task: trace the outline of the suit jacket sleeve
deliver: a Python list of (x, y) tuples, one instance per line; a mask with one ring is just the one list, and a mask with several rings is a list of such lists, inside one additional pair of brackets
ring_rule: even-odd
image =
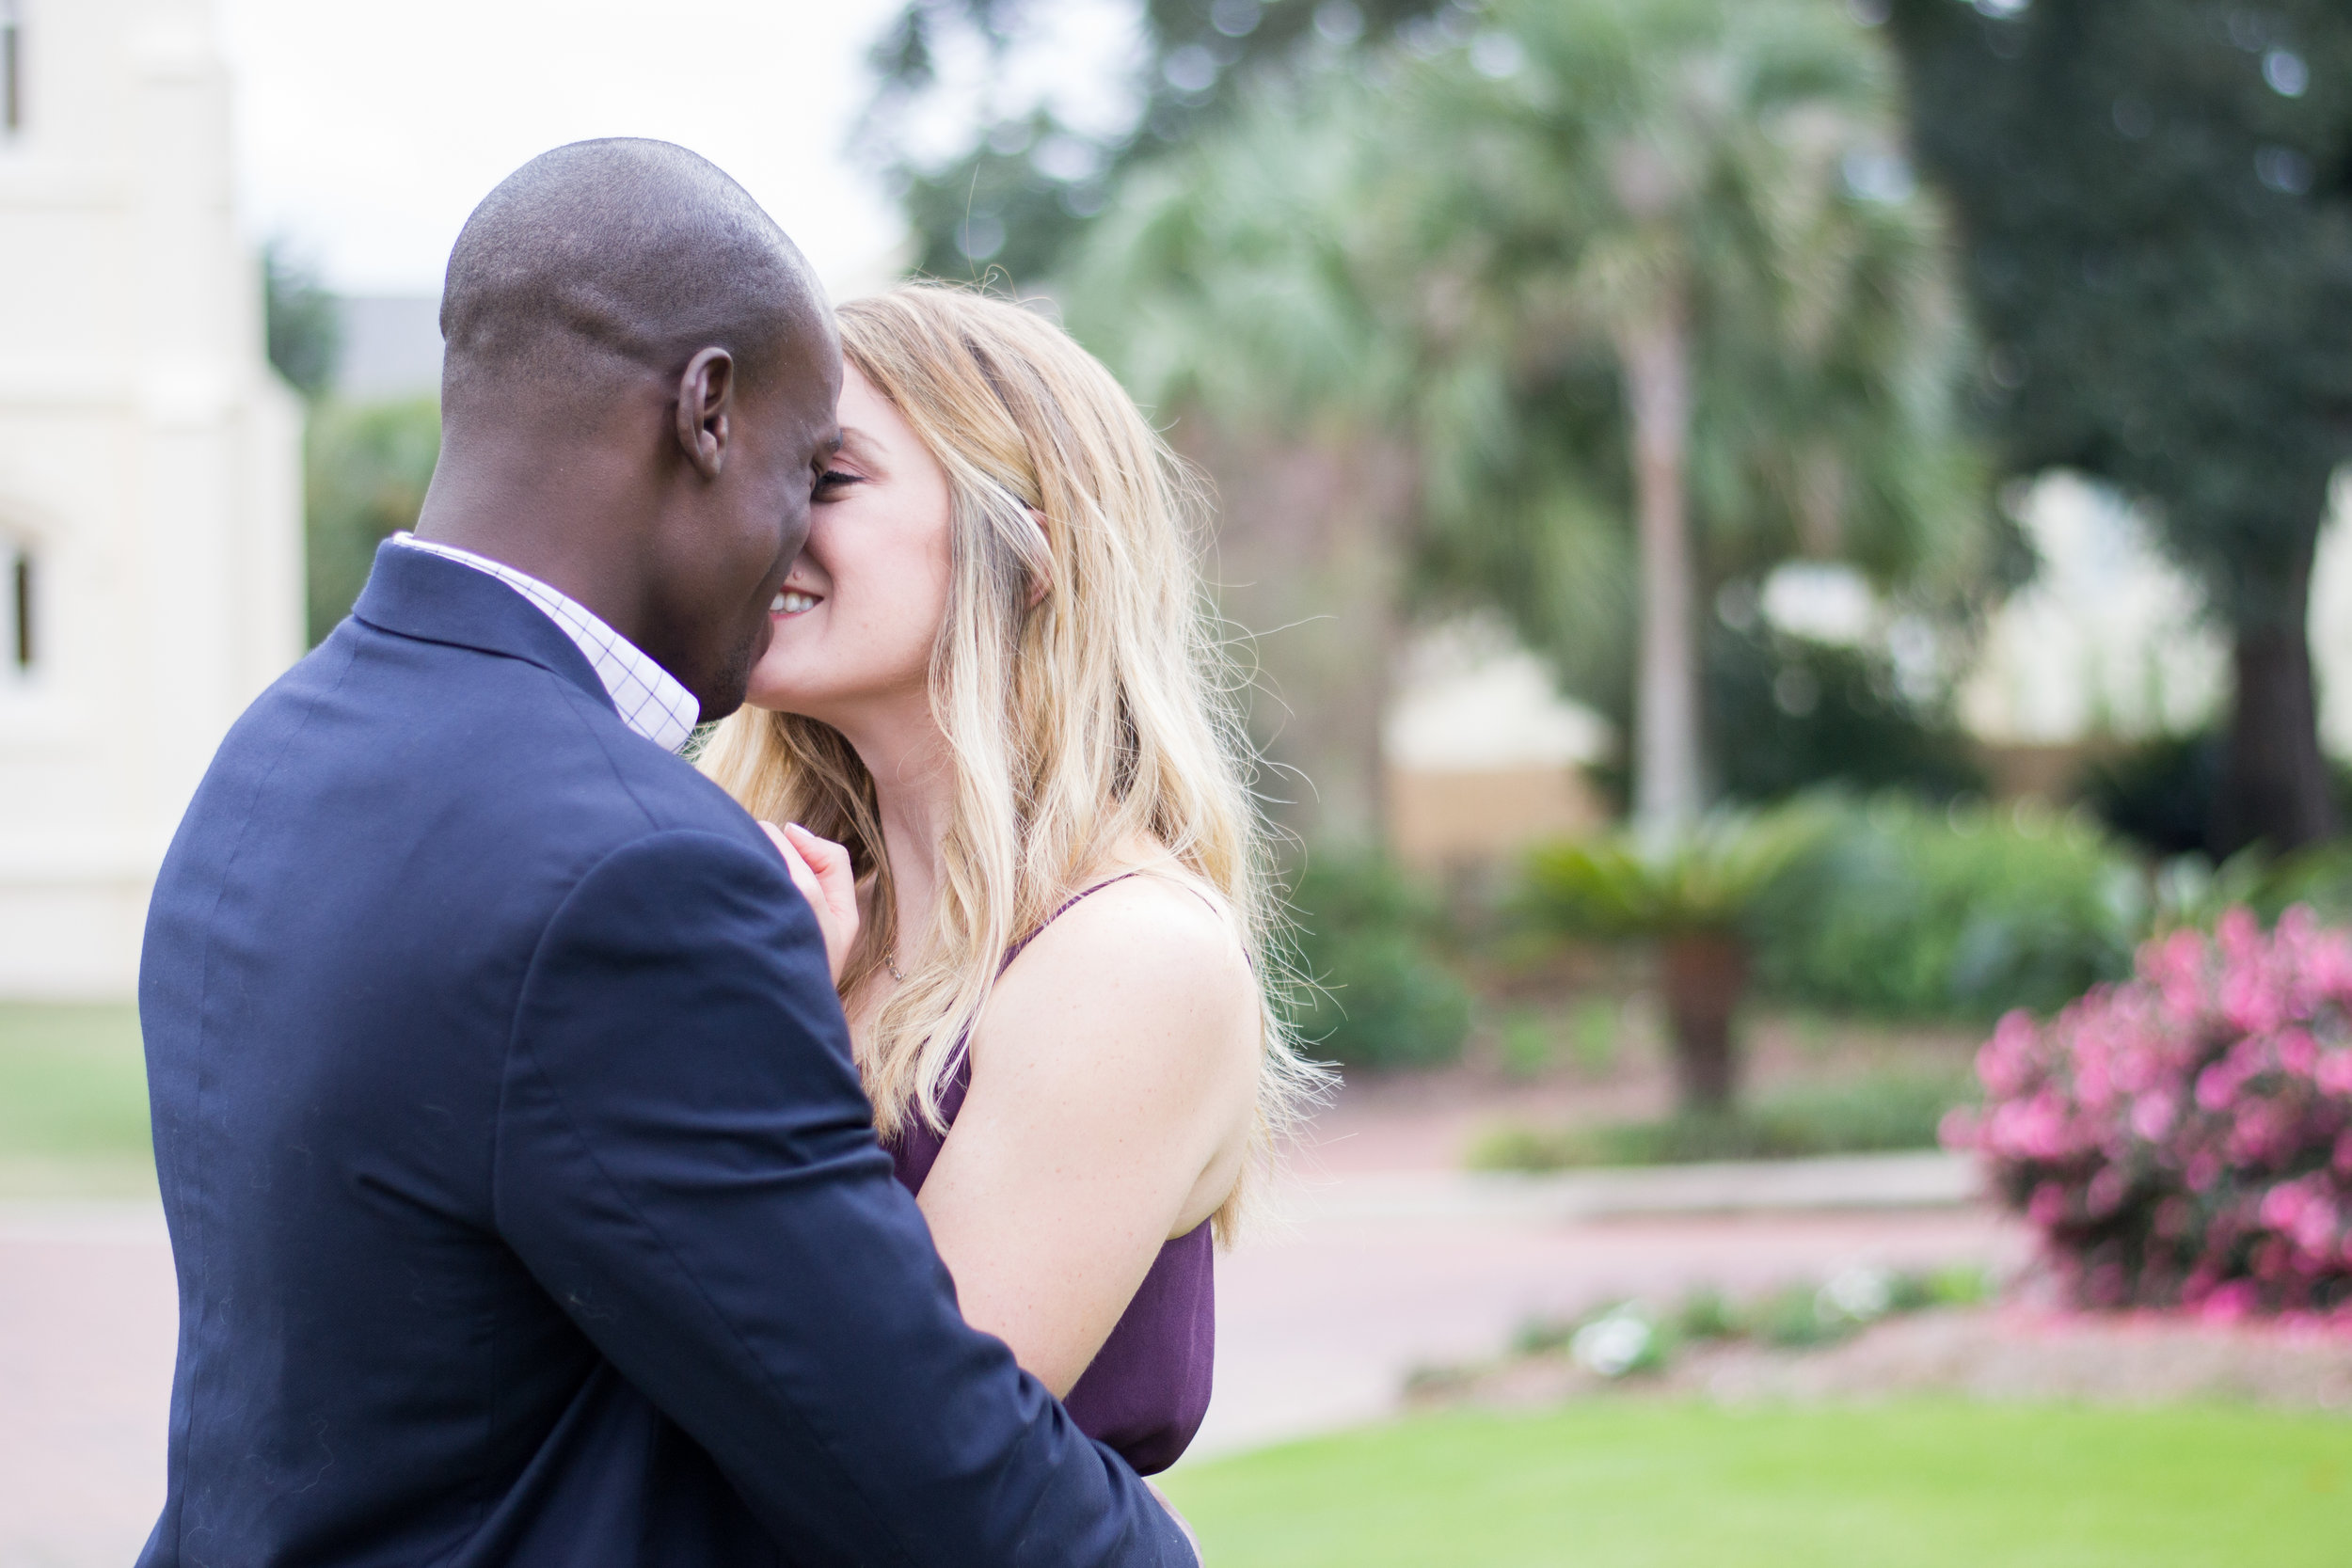
[(621, 847), (583, 877), (548, 926), (523, 989), (502, 1086), (495, 1192), (499, 1229), (540, 1283), (626, 1376), (706, 1448), (794, 1560), (812, 1563), (1192, 1565), (1181, 1533), (1121, 1460), (1087, 1438), (1000, 1343), (965, 1326), (922, 1218), (876, 1142), (812, 915), (776, 857), (718, 833), (668, 831)]

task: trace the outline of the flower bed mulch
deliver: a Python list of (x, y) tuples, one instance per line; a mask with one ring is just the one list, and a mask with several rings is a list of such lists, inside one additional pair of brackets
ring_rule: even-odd
[(1414, 1407), (1462, 1404), (1518, 1407), (1549, 1404), (1598, 1394), (1650, 1394), (1724, 1402), (1838, 1402), (1922, 1395), (1976, 1399), (2137, 1405), (2206, 1400), (2352, 1412), (2352, 1332), (2305, 1323), (2222, 1323), (2153, 1313), (2102, 1316), (2001, 1307), (1931, 1310), (1884, 1320), (1831, 1347), (1789, 1351), (1742, 1340), (1688, 1345), (1660, 1370), (1605, 1379), (1556, 1350), (1417, 1375), (1406, 1398)]

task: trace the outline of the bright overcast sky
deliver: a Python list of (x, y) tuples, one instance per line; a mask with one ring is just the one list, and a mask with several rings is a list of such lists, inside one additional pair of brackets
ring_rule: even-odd
[(897, 261), (904, 229), (873, 177), (850, 160), (843, 146), (870, 89), (865, 53), (896, 11), (898, 0), (702, 0), (691, 6), (628, 0), (403, 0), (389, 6), (329, 0), (215, 0), (235, 80), (240, 195), (246, 227), (256, 236), (283, 234), (318, 265), (329, 286), (345, 293), (437, 293), (448, 251), (469, 211), (500, 179), (536, 152), (574, 139), (619, 134), (665, 138), (701, 151), (741, 182), (786, 227), (837, 294), (883, 282)]

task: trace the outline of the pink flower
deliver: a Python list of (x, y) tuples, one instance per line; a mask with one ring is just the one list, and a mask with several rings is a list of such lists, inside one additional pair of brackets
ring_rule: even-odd
[(2169, 1094), (2157, 1092), (2145, 1095), (2136, 1102), (2131, 1111), (2132, 1131), (2143, 1141), (2153, 1143), (2162, 1140), (2171, 1128), (2179, 1109)]
[(2319, 1046), (2307, 1030), (2297, 1027), (2289, 1027), (2280, 1032), (2276, 1043), (2276, 1058), (2282, 1071), (2310, 1079), (2314, 1074), (2320, 1055)]
[(2050, 1284), (2081, 1307), (2185, 1306), (2224, 1319), (2288, 1310), (2331, 1314), (2352, 1325), (2352, 933), (2323, 928), (2308, 910), (2296, 909), (2266, 933), (2248, 911), (2232, 910), (2210, 936), (2187, 928), (2142, 945), (2133, 981), (2091, 991), (2044, 1025), (2019, 1012), (2004, 1018), (1978, 1055), (1987, 1099), (1980, 1114), (1949, 1116), (1942, 1132), (1947, 1147), (1975, 1148), (2042, 1235)]
[(2224, 1323), (2235, 1323), (2250, 1315), (2260, 1303), (2260, 1294), (2250, 1281), (2236, 1280), (2214, 1287), (2201, 1303), (2201, 1314), (2210, 1321)]
[(2337, 1046), (2326, 1050), (2320, 1055), (2311, 1074), (2317, 1088), (2324, 1094), (2336, 1098), (2352, 1099), (2352, 1049)]

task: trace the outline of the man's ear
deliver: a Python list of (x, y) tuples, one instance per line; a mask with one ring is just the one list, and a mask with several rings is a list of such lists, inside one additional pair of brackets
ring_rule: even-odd
[(731, 355), (724, 349), (710, 346), (696, 353), (681, 376), (676, 398), (676, 437), (686, 455), (706, 479), (717, 480), (723, 469), (730, 435), (729, 418), (735, 381), (735, 367)]

